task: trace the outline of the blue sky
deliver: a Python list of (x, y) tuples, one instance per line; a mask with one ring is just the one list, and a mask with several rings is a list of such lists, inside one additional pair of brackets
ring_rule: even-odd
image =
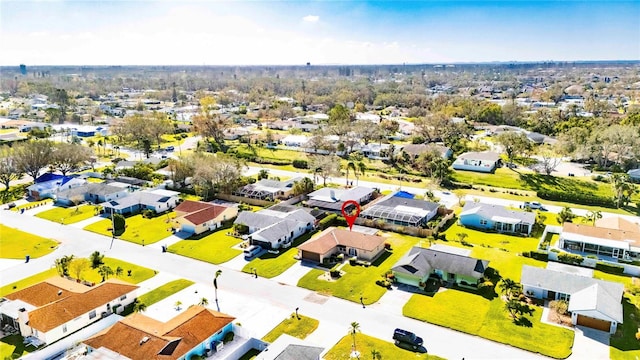
[(80, 64), (87, 65), (143, 65), (147, 64), (192, 65), (304, 64), (308, 61), (314, 64), (447, 63), (452, 62), (640, 59), (640, 1), (434, 1), (241, 1), (147, 1), (34, 1), (30, 0), (14, 1), (0, 0), (0, 65), (46, 65)]

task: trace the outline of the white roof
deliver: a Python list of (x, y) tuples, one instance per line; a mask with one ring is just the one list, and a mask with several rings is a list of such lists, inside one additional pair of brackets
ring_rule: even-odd
[(423, 217), (429, 214), (429, 211), (422, 209), (414, 207), (407, 206), (401, 205), (399, 205), (395, 207), (396, 212), (397, 211), (412, 214), (414, 214)]
[(147, 192), (163, 196), (178, 196), (180, 193), (176, 191), (174, 191), (163, 189), (154, 189)]
[(513, 218), (498, 216), (492, 216), (491, 219), (492, 221), (504, 223), (513, 224), (517, 224), (521, 222), (521, 221), (522, 220)]
[(29, 311), (36, 309), (36, 307), (21, 300), (17, 299), (18, 300), (8, 300), (4, 302), (0, 305), (0, 313), (4, 314), (16, 320), (19, 316), (20, 311), (19, 310), (23, 308)]

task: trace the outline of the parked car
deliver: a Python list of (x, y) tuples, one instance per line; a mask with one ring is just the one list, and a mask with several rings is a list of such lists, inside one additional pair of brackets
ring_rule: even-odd
[(544, 206), (540, 203), (538, 202), (525, 202), (519, 207), (522, 209), (530, 208), (532, 210), (546, 210)]
[(394, 330), (393, 338), (395, 341), (396, 345), (400, 345), (402, 343), (412, 346), (410, 347), (415, 350), (419, 348), (423, 345), (423, 339), (417, 336), (412, 332), (398, 328)]
[(168, 146), (166, 149), (166, 151), (170, 151), (170, 152), (175, 150), (175, 147), (173, 146)]
[(247, 259), (251, 259), (262, 251), (262, 249), (260, 246), (256, 245), (252, 245), (244, 249), (244, 258)]

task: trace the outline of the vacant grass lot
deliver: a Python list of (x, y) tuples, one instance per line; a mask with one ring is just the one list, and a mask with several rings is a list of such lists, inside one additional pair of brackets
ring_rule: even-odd
[(37, 214), (34, 216), (58, 223), (67, 224), (71, 224), (96, 216), (98, 213), (99, 206), (89, 205), (81, 205), (83, 206), (66, 208), (64, 207), (57, 207)]
[(40, 237), (17, 229), (8, 227), (0, 224), (0, 258), (17, 259), (24, 259), (27, 254), (32, 258), (38, 258), (51, 252), (58, 246), (58, 242)]
[(319, 326), (319, 321), (315, 319), (301, 315), (300, 314), (298, 319), (293, 312), (290, 317), (285, 319), (267, 334), (263, 337), (263, 341), (271, 343), (275, 341), (280, 335), (285, 334), (301, 339), (305, 339), (310, 334)]
[[(135, 284), (142, 282), (156, 275), (156, 271), (117, 259), (105, 257), (103, 260), (105, 264), (115, 270), (120, 266), (123, 270), (123, 274), (117, 279)], [(21, 290), (55, 276), (59, 276), (55, 268), (50, 269), (12, 283), (0, 287), (0, 297), (7, 295), (16, 291)], [(98, 283), (103, 279), (98, 273), (96, 269), (87, 268), (80, 276), (86, 281)], [(131, 270), (131, 276), (128, 276), (128, 270)]]
[(444, 233), (448, 241), (459, 240), (458, 234), (463, 233), (468, 236), (463, 241), (481, 246), (489, 246), (489, 247), (505, 249), (511, 252), (520, 253), (526, 251), (535, 250), (539, 241), (537, 238), (516, 236), (503, 234), (486, 232), (472, 229), (461, 226), (456, 223), (450, 226)]
[(297, 285), (304, 288), (359, 303), (362, 296), (364, 304), (370, 304), (375, 303), (388, 290), (374, 283), (382, 277), (410, 248), (418, 243), (420, 239), (415, 237), (385, 233), (388, 236), (386, 242), (390, 243), (392, 247), (392, 251), (387, 251), (369, 267), (359, 266), (352, 266), (347, 263), (341, 270), (346, 273), (337, 280), (331, 282), (318, 278), (327, 271), (317, 269), (313, 269), (300, 279)]
[(182, 240), (168, 247), (169, 252), (215, 264), (220, 264), (228, 261), (241, 254), (240, 250), (231, 248), (239, 243), (243, 240), (227, 235), (228, 229), (221, 229), (197, 240), (193, 239)]
[(307, 233), (297, 238), (289, 249), (286, 249), (283, 253), (282, 251), (278, 254), (274, 254), (267, 252), (261, 256), (253, 259), (245, 265), (242, 271), (248, 273), (252, 273), (254, 268), (258, 275), (267, 278), (272, 278), (281, 274), (291, 267), (298, 261), (294, 257), (298, 252), (297, 247), (311, 238), (316, 232), (311, 233)]
[[(126, 231), (118, 238), (138, 244), (143, 244), (148, 245), (159, 241), (171, 235), (172, 220), (175, 216), (175, 212), (171, 212), (148, 219), (144, 218), (139, 214), (126, 218)], [(89, 225), (83, 229), (107, 236), (111, 236), (111, 219), (105, 219)]]
[(573, 331), (555, 326), (541, 323), (540, 319), (542, 311), (541, 307), (536, 307), (532, 316), (524, 315), (531, 323), (530, 327), (515, 325), (504, 308), (504, 302), (499, 296), (490, 301), (479, 295), (457, 290), (450, 289), (431, 297), (424, 295), (413, 295), (403, 309), (403, 314), (409, 317), (428, 322), (517, 347), (534, 352), (538, 352), (546, 356), (563, 359), (570, 355), (574, 337)]
[(23, 337), (17, 334), (0, 338), (0, 358), (5, 360), (10, 359), (18, 359), (36, 349), (32, 346), (26, 346), (22, 343)]
[(183, 279), (178, 279), (165, 284), (149, 292), (138, 297), (139, 301), (147, 306), (149, 306), (158, 302), (169, 296), (182, 290), (190, 286), (195, 282)]
[[(397, 347), (393, 343), (376, 338), (360, 333), (356, 333), (355, 337), (356, 341), (356, 349), (361, 355), (360, 359), (371, 359), (371, 350), (377, 350), (380, 354), (382, 359), (421, 359), (437, 360), (444, 359), (434, 355), (417, 353)], [(348, 335), (340, 339), (340, 341), (325, 354), (324, 359), (329, 360), (346, 360), (351, 358), (349, 356), (352, 351), (353, 341), (352, 336)], [(389, 337), (391, 340), (391, 333)]]

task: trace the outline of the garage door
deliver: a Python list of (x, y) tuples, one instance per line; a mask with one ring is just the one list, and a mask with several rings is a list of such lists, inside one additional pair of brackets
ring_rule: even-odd
[(578, 325), (581, 325), (600, 330), (608, 332), (610, 331), (610, 322), (585, 316), (583, 315), (578, 315), (577, 322)]
[(320, 254), (308, 252), (309, 251), (302, 251), (302, 258), (306, 260), (314, 261), (315, 262), (320, 262)]

